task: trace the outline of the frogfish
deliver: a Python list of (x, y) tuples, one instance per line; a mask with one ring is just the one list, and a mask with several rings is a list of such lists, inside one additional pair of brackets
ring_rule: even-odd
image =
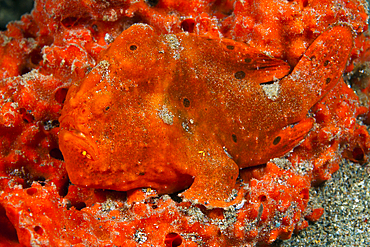
[(158, 34), (151, 26), (144, 24), (134, 24), (119, 35), (100, 56), (97, 65), (80, 81), (76, 82), (69, 89), (60, 119), (59, 143), (71, 183), (86, 187), (124, 191), (145, 187), (156, 189), (159, 194), (181, 192), (182, 199), (212, 207), (225, 207), (237, 203), (233, 194), (240, 169), (263, 164), (273, 158), (284, 156), (301, 142), (314, 126), (314, 120), (309, 114), (310, 108), (330, 91), (342, 77), (353, 44), (353, 34), (348, 26), (334, 25), (318, 36), (305, 52), (293, 69), (285, 61), (270, 56), (245, 43), (223, 38), (212, 38), (185, 32), (176, 34)]

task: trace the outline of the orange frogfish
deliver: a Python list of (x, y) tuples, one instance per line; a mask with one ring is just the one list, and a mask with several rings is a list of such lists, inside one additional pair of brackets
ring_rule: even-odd
[(150, 25), (136, 24), (121, 33), (101, 56), (99, 62), (83, 80), (70, 88), (60, 119), (61, 127), (59, 142), (71, 183), (87, 187), (125, 191), (142, 187), (152, 187), (160, 194), (186, 190), (180, 194), (184, 199), (203, 204), (209, 207), (225, 207), (236, 202), (230, 199), (237, 180), (240, 168), (249, 167), (265, 163), (272, 158), (281, 157), (299, 144), (313, 127), (314, 119), (308, 116), (309, 109), (334, 87), (341, 78), (349, 56), (353, 41), (351, 29), (346, 26), (333, 26), (319, 36), (310, 46), (292, 71), (287, 63), (263, 53), (246, 44), (228, 39), (210, 38), (189, 33), (167, 34), (158, 35)]

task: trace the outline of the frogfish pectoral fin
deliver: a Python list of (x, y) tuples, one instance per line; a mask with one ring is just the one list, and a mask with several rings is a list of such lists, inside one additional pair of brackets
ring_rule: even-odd
[(279, 131), (276, 135), (269, 137), (269, 145), (264, 149), (276, 157), (280, 157), (288, 152), (298, 145), (302, 141), (312, 128), (314, 123), (315, 122), (313, 118), (306, 118), (293, 125), (289, 125)]
[(206, 155), (200, 154), (193, 157), (194, 167), (196, 167), (194, 181), (190, 188), (179, 195), (185, 200), (183, 201), (189, 201), (196, 204), (202, 204), (208, 208), (224, 208), (241, 203), (246, 192), (244, 188), (237, 183), (237, 179), (239, 175), (239, 168), (235, 162), (229, 157), (225, 153), (222, 147), (219, 147), (204, 153)]

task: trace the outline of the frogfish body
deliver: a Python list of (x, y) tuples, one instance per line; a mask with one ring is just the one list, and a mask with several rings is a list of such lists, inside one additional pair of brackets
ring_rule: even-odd
[(77, 185), (122, 191), (143, 187), (152, 187), (160, 193), (172, 193), (186, 189), (181, 195), (185, 199), (200, 203), (210, 207), (224, 207), (236, 202), (229, 199), (235, 187), (240, 168), (249, 167), (265, 163), (272, 158), (283, 156), (301, 142), (313, 126), (314, 120), (307, 116), (310, 108), (335, 86), (341, 77), (351, 50), (353, 40), (350, 28), (343, 26), (334, 26), (322, 34), (313, 42), (292, 71), (286, 62), (271, 57), (246, 44), (227, 39), (216, 39), (186, 33), (159, 35), (149, 25), (135, 24), (123, 32), (101, 56), (99, 62), (83, 80), (70, 88), (61, 116), (60, 146), (71, 182)]

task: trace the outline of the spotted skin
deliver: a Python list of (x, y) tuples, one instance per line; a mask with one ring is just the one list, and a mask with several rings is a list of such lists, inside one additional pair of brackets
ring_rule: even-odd
[(82, 186), (123, 191), (144, 187), (152, 187), (160, 193), (172, 193), (186, 189), (181, 195), (184, 199), (203, 204), (209, 207), (224, 207), (240, 202), (241, 196), (231, 197), (240, 168), (249, 167), (265, 163), (272, 158), (283, 156), (301, 142), (313, 126), (314, 120), (307, 116), (309, 109), (334, 87), (341, 77), (352, 46), (352, 34), (350, 28), (343, 26), (334, 26), (322, 34), (313, 42), (292, 71), (286, 62), (270, 57), (247, 45), (233, 40), (209, 38), (187, 33), (159, 35), (148, 25), (136, 24), (123, 32), (101, 56), (99, 63), (83, 80), (70, 88), (61, 116), (60, 146), (71, 182)]

